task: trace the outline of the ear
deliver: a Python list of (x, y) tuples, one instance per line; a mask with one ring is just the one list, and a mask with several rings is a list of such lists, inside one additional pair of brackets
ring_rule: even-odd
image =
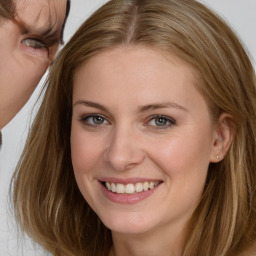
[(226, 113), (222, 113), (219, 118), (218, 122), (216, 125), (213, 138), (213, 146), (210, 160), (212, 163), (216, 163), (222, 160), (225, 156), (231, 144), (234, 134), (234, 126), (232, 120), (232, 116)]

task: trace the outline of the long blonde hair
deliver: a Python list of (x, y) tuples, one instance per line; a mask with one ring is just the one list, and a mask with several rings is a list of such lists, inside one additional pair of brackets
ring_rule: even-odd
[(123, 45), (148, 45), (176, 55), (198, 71), (198, 89), (205, 98), (213, 117), (217, 119), (221, 113), (225, 112), (231, 115), (235, 132), (231, 148), (223, 161), (216, 164), (210, 164), (205, 189), (200, 202), (193, 215), (187, 228), (187, 238), (183, 256), (227, 256), (236, 255), (252, 245), (256, 239), (256, 169), (255, 165), (256, 135), (256, 90), (254, 69), (245, 51), (231, 29), (217, 16), (197, 1), (189, 0), (112, 0), (99, 9), (82, 25), (62, 51), (50, 70), (47, 87), (42, 104), (37, 115), (13, 180), (14, 189), (13, 196), (16, 216), (21, 226), (31, 237), (54, 255), (68, 256), (91, 255), (107, 255), (112, 243), (110, 230), (105, 227), (81, 195), (76, 184), (72, 168), (70, 152), (70, 133), (72, 110), (72, 90), (73, 76), (79, 66), (103, 50)]

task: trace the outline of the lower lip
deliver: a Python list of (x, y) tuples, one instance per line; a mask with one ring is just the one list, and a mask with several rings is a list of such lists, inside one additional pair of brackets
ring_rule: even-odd
[(147, 198), (152, 195), (159, 186), (160, 184), (155, 187), (154, 188), (147, 191), (131, 194), (120, 194), (114, 193), (111, 191), (109, 191), (102, 183), (102, 189), (104, 194), (110, 201), (121, 204), (134, 204), (143, 200)]

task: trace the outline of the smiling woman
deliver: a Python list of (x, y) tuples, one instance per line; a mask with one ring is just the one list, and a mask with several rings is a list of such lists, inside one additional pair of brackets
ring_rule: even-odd
[(25, 231), (54, 255), (121, 256), (131, 255), (192, 256), (255, 256), (256, 230), (256, 175), (255, 170), (256, 126), (256, 95), (255, 74), (249, 58), (235, 35), (222, 20), (203, 5), (193, 0), (113, 0), (101, 7), (83, 24), (63, 50), (50, 70), (48, 84), (42, 105), (35, 120), (31, 133), (14, 178), (14, 202), (17, 218)]
[[(182, 229), (195, 208), (203, 191), (209, 162), (218, 162), (216, 156), (223, 158), (230, 143), (229, 131), (224, 136), (222, 120), (215, 131), (205, 100), (194, 86), (195, 80), (193, 69), (172, 55), (167, 57), (162, 52), (150, 47), (142, 46), (120, 46), (119, 48), (100, 53), (91, 59), (76, 72), (73, 85), (73, 100), (74, 104), (71, 134), (71, 147), (73, 167), (79, 188), (89, 204), (105, 225), (112, 230), (113, 239), (123, 234), (146, 234), (156, 238), (161, 235), (163, 252), (158, 249), (158, 254), (163, 255), (169, 243), (169, 255), (180, 254), (180, 248), (176, 249), (174, 245), (180, 244), (182, 240)], [(148, 255), (147, 251), (152, 251), (157, 246), (146, 242), (145, 235), (140, 237), (146, 247), (143, 255)], [(91, 104), (75, 104), (80, 99), (105, 105), (104, 109)], [(220, 135), (227, 144), (225, 148), (221, 148), (220, 143), (215, 143)], [(157, 211), (152, 211), (152, 205), (157, 206)], [(220, 119), (227, 119), (224, 114)]]

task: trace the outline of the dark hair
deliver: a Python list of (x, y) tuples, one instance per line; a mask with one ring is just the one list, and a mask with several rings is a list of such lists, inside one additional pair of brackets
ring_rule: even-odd
[(70, 7), (71, 5), (70, 0), (67, 0), (66, 11), (66, 13), (64, 21), (61, 29), (60, 38), (60, 43), (62, 44), (64, 43), (63, 39), (65, 26), (66, 24), (66, 22), (70, 12)]

